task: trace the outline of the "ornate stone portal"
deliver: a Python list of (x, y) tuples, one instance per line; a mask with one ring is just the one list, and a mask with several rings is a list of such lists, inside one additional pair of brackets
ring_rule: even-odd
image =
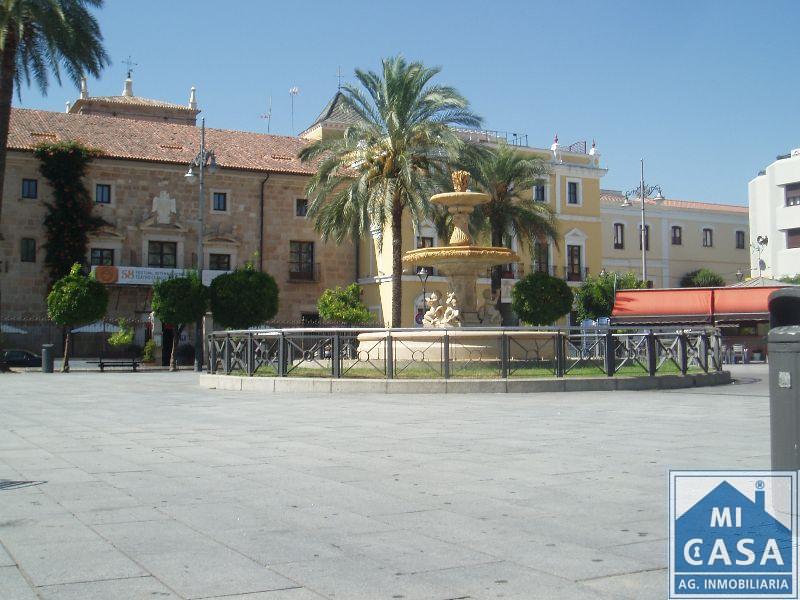
[(467, 191), (469, 172), (457, 171), (451, 175), (455, 191), (434, 195), (430, 202), (447, 207), (453, 218), (454, 228), (448, 246), (422, 248), (407, 252), (403, 259), (404, 264), (434, 266), (446, 275), (452, 291), (448, 296), (445, 308), (441, 307), (439, 297), (426, 299), (426, 303), (429, 309), (422, 321), (425, 327), (450, 327), (464, 325), (481, 326), (498, 325), (495, 307), (481, 307), (481, 320), (477, 300), (476, 286), (478, 277), (494, 265), (520, 262), (519, 256), (508, 248), (476, 246), (469, 232), (469, 218), (475, 207), (490, 200), (488, 194)]

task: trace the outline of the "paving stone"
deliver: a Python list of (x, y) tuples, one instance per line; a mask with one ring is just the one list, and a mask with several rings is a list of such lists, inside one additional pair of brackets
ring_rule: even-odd
[(43, 600), (108, 600), (117, 598), (127, 600), (170, 600), (180, 598), (151, 576), (139, 577), (46, 586), (37, 588), (37, 591)]
[(38, 598), (33, 589), (20, 572), (16, 566), (4, 566), (0, 568), (0, 597), (4, 600), (37, 600)]

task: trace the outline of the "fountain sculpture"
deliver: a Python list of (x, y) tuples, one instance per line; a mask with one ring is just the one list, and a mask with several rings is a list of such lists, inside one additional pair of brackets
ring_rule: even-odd
[(446, 275), (451, 289), (443, 306), (439, 297), (433, 294), (425, 300), (429, 310), (423, 319), (423, 327), (490, 326), (499, 326), (497, 311), (492, 304), (491, 292), (484, 294), (484, 306), (478, 307), (476, 288), (478, 278), (494, 265), (520, 262), (519, 256), (509, 248), (477, 246), (469, 232), (469, 218), (475, 207), (489, 201), (489, 194), (467, 191), (469, 172), (457, 171), (452, 174), (454, 191), (433, 195), (430, 202), (446, 207), (452, 216), (453, 230), (448, 246), (421, 248), (404, 253), (403, 264), (411, 266), (419, 265), (434, 266)]

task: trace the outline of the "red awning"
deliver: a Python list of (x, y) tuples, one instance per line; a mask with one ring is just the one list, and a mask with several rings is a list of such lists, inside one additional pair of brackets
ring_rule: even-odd
[(617, 291), (612, 316), (615, 323), (711, 323), (752, 320), (768, 320), (767, 301), (770, 293), (778, 288), (691, 288), (669, 289), (623, 290)]

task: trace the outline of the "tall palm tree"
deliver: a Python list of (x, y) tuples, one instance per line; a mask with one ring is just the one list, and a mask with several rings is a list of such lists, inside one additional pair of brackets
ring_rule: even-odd
[(77, 86), (81, 77), (87, 74), (97, 76), (108, 61), (99, 26), (89, 9), (102, 7), (104, 0), (0, 0), (0, 220), (2, 215), (2, 195), (5, 171), (6, 151), (12, 100), (14, 88), (19, 92), (23, 83), (29, 85), (33, 79), (43, 94), (47, 92), (49, 71), (60, 84), (62, 69)]
[[(469, 171), (475, 186), (490, 196), (490, 201), (477, 207), (473, 213), (471, 224), (476, 231), (489, 230), (492, 246), (505, 246), (510, 238), (514, 237), (531, 250), (537, 241), (553, 241), (557, 243), (558, 231), (554, 213), (547, 204), (534, 202), (531, 194), (532, 186), (549, 172), (545, 164), (540, 158), (522, 152), (506, 144), (480, 152), (470, 152), (463, 157), (463, 167)], [(492, 292), (496, 293), (500, 289), (502, 265), (493, 266), (491, 281)]]
[(428, 212), (429, 197), (434, 188), (434, 177), (458, 157), (463, 142), (451, 127), (455, 125), (480, 126), (480, 119), (470, 111), (468, 101), (452, 87), (430, 83), (440, 70), (398, 56), (382, 60), (382, 72), (355, 70), (355, 76), (361, 86), (343, 85), (345, 102), (358, 118), (358, 122), (348, 127), (342, 138), (316, 141), (302, 150), (299, 157), (304, 161), (319, 161), (317, 173), (310, 180), (307, 191), (311, 201), (308, 212), (324, 240), (331, 237), (340, 242), (353, 236), (360, 239), (372, 229), (390, 227), (392, 246), (392, 294), (391, 327), (401, 327), (402, 219), (408, 210), (416, 227)]

